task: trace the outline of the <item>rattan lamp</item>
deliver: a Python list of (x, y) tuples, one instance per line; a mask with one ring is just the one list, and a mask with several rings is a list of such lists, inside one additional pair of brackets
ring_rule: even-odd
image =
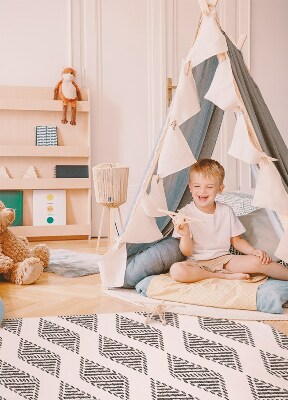
[(115, 243), (115, 216), (114, 209), (118, 209), (119, 218), (122, 230), (123, 230), (123, 224), (120, 209), (120, 205), (126, 202), (127, 198), (128, 177), (129, 173), (129, 168), (118, 164), (105, 163), (96, 165), (92, 168), (96, 202), (103, 205), (100, 222), (96, 251), (98, 251), (103, 224), (104, 212), (105, 208), (109, 210), (109, 230), (108, 236), (109, 248)]

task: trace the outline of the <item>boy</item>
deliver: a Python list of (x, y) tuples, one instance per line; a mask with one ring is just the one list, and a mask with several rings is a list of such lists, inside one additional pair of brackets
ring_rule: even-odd
[[(223, 180), (225, 175), (224, 168), (216, 161), (209, 159), (201, 159), (191, 166), (190, 171), (189, 187), (194, 201), (182, 209), (190, 216), (201, 220), (201, 222), (184, 223), (175, 227), (173, 236), (180, 238), (180, 250), (188, 260), (171, 265), (170, 274), (175, 281), (190, 283), (210, 278), (235, 279), (249, 279), (249, 273), (259, 273), (264, 274), (275, 279), (288, 280), (288, 269), (282, 265), (272, 261), (270, 256), (265, 253), (265, 251), (256, 249), (240, 236), (245, 232), (245, 228), (228, 205), (215, 201), (216, 193), (221, 193), (224, 188)], [(230, 243), (237, 250), (246, 255), (233, 255), (229, 253)]]

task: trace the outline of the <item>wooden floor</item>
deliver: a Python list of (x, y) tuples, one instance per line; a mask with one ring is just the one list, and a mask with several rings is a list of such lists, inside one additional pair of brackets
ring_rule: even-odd
[[(138, 311), (140, 308), (135, 305), (115, 299), (102, 293), (101, 288), (100, 276), (99, 274), (76, 278), (64, 278), (52, 273), (46, 273), (44, 272), (42, 276), (35, 284), (24, 286), (13, 285), (5, 282), (1, 282), (0, 287), (0, 293), (5, 305), (5, 318), (29, 317), (50, 316), (92, 313), (100, 313)], [(45, 243), (51, 248), (56, 249), (62, 248), (85, 253), (96, 253), (96, 239), (89, 240), (51, 241)], [(269, 321), (267, 322), (288, 336), (288, 321)], [(100, 245), (99, 253), (105, 252), (107, 242), (103, 239)], [(35, 246), (35, 242), (30, 245)]]

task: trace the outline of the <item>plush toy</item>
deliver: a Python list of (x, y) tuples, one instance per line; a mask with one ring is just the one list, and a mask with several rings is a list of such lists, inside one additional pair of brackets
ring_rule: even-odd
[(0, 272), (6, 281), (17, 284), (30, 284), (36, 281), (42, 273), (44, 268), (48, 265), (49, 259), (49, 248), (44, 244), (39, 244), (30, 250), (27, 238), (23, 237), (17, 236), (11, 232), (8, 227), (13, 223), (15, 216), (15, 210), (8, 208), (0, 201)]
[(71, 103), (71, 118), (70, 125), (76, 125), (76, 100), (81, 101), (82, 99), (81, 93), (79, 88), (74, 81), (76, 75), (76, 71), (71, 68), (65, 68), (62, 73), (62, 78), (57, 84), (54, 90), (54, 100), (62, 100), (63, 103), (62, 118), (61, 122), (66, 125), (67, 121), (67, 112), (68, 104)]

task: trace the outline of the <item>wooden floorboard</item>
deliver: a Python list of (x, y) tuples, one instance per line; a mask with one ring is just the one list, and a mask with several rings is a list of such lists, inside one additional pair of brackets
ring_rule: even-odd
[[(25, 286), (13, 285), (6, 282), (1, 282), (0, 287), (0, 293), (5, 305), (5, 318), (33, 317), (100, 313), (122, 312), (137, 311), (141, 309), (137, 306), (114, 298), (106, 295), (102, 291), (101, 286), (100, 275), (98, 274), (76, 278), (65, 278), (52, 273), (48, 273), (44, 272), (40, 279), (35, 284)], [(52, 249), (62, 248), (85, 253), (96, 253), (96, 239), (88, 240), (50, 241), (45, 243)], [(288, 321), (268, 321), (267, 323), (288, 336)], [(104, 253), (107, 247), (107, 242), (104, 238), (101, 242), (99, 249), (100, 254)], [(35, 242), (30, 245), (35, 245)]]

